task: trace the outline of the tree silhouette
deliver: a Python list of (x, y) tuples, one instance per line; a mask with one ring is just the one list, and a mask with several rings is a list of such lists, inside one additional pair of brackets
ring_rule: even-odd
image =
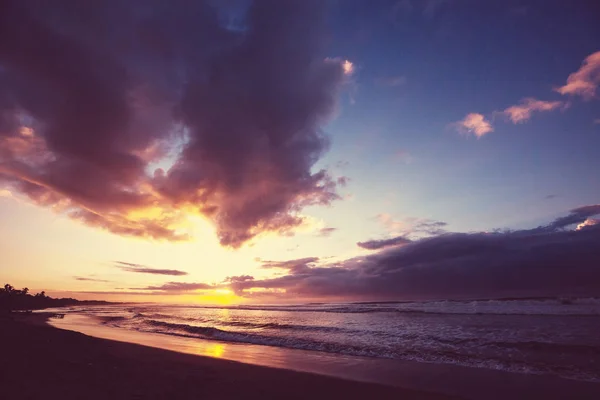
[(0, 287), (0, 312), (23, 311), (53, 307), (62, 307), (77, 304), (88, 304), (92, 305), (99, 304), (105, 304), (108, 302), (100, 301), (81, 301), (71, 298), (53, 298), (46, 295), (44, 290), (34, 295), (29, 294), (29, 288), (26, 287), (21, 290), (16, 290), (11, 284), (5, 284), (4, 287)]

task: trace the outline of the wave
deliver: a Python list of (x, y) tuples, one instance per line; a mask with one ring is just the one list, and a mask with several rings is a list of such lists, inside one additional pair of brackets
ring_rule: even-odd
[[(280, 330), (303, 331), (334, 332), (358, 332), (358, 331), (337, 327), (312, 325), (314, 326), (305, 325), (285, 324), (270, 322), (272, 323), (257, 323), (238, 321), (223, 321), (225, 320), (213, 321), (201, 320), (190, 318), (181, 318), (179, 317), (175, 318), (163, 315), (165, 317), (178, 320), (185, 320), (198, 323), (199, 322), (216, 322), (220, 325), (224, 325), (228, 326), (246, 328), (257, 330), (266, 329)], [(194, 328), (201, 328), (198, 326), (172, 323), (150, 319), (145, 322), (149, 324), (160, 326), (160, 325), (167, 326), (171, 325), (182, 326), (188, 326)]]
[(525, 342), (489, 342), (484, 344), (489, 346), (493, 346), (498, 348), (509, 349), (523, 350), (541, 352), (545, 353), (564, 354), (566, 353), (597, 357), (600, 356), (600, 346), (576, 344), (569, 344), (555, 343), (536, 341), (527, 341)]
[[(433, 363), (446, 363), (481, 368), (489, 368), (524, 373), (542, 374), (555, 373), (567, 378), (597, 382), (600, 381), (600, 375), (596, 372), (587, 371), (575, 366), (562, 366), (541, 362), (528, 362), (495, 356), (471, 353), (467, 354), (462, 350), (445, 347), (436, 349), (418, 348), (392, 348), (374, 345), (366, 346), (353, 345), (345, 343), (335, 343), (302, 338), (281, 337), (245, 332), (234, 332), (207, 326), (194, 326), (153, 320), (149, 320), (137, 327), (139, 331), (186, 337), (237, 343), (242, 343), (331, 353), (354, 356), (397, 359)], [(428, 340), (437, 340), (442, 343), (458, 345), (473, 342), (474, 347), (482, 347), (489, 346), (511, 348), (522, 350), (537, 350), (541, 352), (570, 353), (594, 357), (600, 354), (600, 347), (534, 342), (513, 343), (509, 342), (482, 342), (477, 339), (467, 339), (445, 340), (428, 336)]]
[(493, 315), (548, 315), (571, 316), (600, 316), (600, 298), (537, 298), (533, 299), (472, 300), (459, 301), (455, 300), (420, 302), (409, 302), (357, 303), (336, 305), (332, 304), (317, 304), (289, 306), (253, 305), (231, 306), (195, 306), (192, 308), (233, 310), (246, 311), (296, 312), (355, 314), (382, 313), (407, 314), (418, 314)]
[(386, 358), (395, 358), (395, 354), (387, 352), (383, 349), (342, 344), (306, 339), (265, 335), (253, 333), (228, 331), (206, 326), (194, 326), (153, 320), (145, 321), (146, 328), (140, 326), (137, 330), (163, 334), (229, 342), (253, 344), (325, 352), (350, 355)]

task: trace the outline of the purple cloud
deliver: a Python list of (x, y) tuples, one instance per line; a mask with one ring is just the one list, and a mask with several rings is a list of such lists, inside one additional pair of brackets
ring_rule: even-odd
[(168, 269), (160, 269), (148, 267), (140, 264), (130, 263), (119, 261), (115, 261), (115, 266), (123, 271), (139, 273), (159, 275), (180, 276), (188, 275), (188, 273), (184, 271)]
[(375, 250), (395, 246), (404, 245), (412, 242), (411, 240), (406, 238), (402, 236), (392, 238), (379, 240), (371, 240), (363, 242), (358, 242), (357, 245), (362, 248), (370, 250)]
[[(286, 275), (265, 279), (231, 281), (231, 287), (239, 296), (254, 295), (249, 289), (262, 290), (264, 295), (277, 291), (286, 291), (276, 296), (288, 298), (329, 298), (336, 297), (379, 300), (464, 298), (526, 296), (596, 296), (600, 291), (600, 246), (600, 224), (589, 222), (589, 217), (600, 214), (600, 206), (592, 205), (573, 209), (568, 216), (559, 218), (545, 227), (529, 230), (486, 233), (451, 233), (420, 239), (401, 246), (386, 248), (372, 254), (350, 259), (334, 264), (314, 264), (315, 258), (280, 262), (276, 265), (290, 267)], [(572, 230), (563, 229), (574, 224), (583, 224)]]
[[(298, 212), (308, 205), (329, 204), (338, 198), (336, 183), (325, 170), (313, 172), (312, 168), (329, 146), (321, 127), (334, 115), (338, 95), (353, 69), (350, 61), (328, 58), (324, 50), (324, 3), (316, 0), (264, 1), (252, 2), (241, 29), (221, 25), (217, 3), (205, 1), (164, 3), (152, 1), (96, 2), (83, 8), (70, 1), (55, 4), (9, 0), (0, 3), (0, 82), (6, 90), (0, 95), (0, 182), (29, 197), (31, 201), (88, 225), (108, 230), (116, 234), (171, 241), (190, 239), (180, 227), (186, 212), (193, 210), (213, 220), (222, 246), (238, 247), (264, 231), (288, 233), (304, 221)], [(173, 165), (162, 170), (153, 166), (162, 161)]]
[(567, 227), (571, 225), (578, 224), (585, 222), (588, 218), (593, 216), (600, 215), (600, 203), (595, 205), (591, 205), (579, 207), (571, 210), (569, 215), (557, 219), (547, 226), (546, 229), (551, 230), (561, 229)]
[(130, 290), (146, 290), (151, 291), (174, 292), (183, 292), (199, 290), (206, 290), (215, 289), (215, 286), (210, 284), (204, 283), (173, 282), (169, 282), (159, 286), (149, 286), (141, 288), (130, 288)]
[(72, 278), (79, 281), (84, 281), (99, 282), (106, 283), (111, 282), (113, 281), (99, 279), (86, 277), (75, 276)]
[(331, 227), (326, 227), (318, 230), (317, 235), (317, 236), (324, 237), (328, 237), (336, 231), (337, 231), (337, 228)]

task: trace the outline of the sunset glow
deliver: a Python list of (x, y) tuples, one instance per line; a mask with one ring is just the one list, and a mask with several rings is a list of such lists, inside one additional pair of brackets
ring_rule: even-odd
[[(168, 13), (156, 5), (96, 5), (83, 24), (66, 4), (54, 9), (44, 4), (14, 5), (2, 25), (18, 45), (0, 47), (0, 79), (9, 89), (0, 95), (0, 273), (7, 282), (58, 296), (99, 300), (207, 304), (296, 303), (510, 295), (514, 290), (531, 296), (558, 291), (559, 269), (539, 272), (538, 266), (557, 259), (547, 250), (560, 243), (564, 259), (574, 260), (595, 237), (600, 214), (598, 97), (600, 49), (590, 33), (595, 26), (584, 9), (538, 13), (535, 5), (520, 8), (498, 3), (495, 17), (481, 3), (468, 7), (457, 1), (413, 1), (324, 5), (317, 2), (198, 2), (192, 12), (180, 3)], [(582, 31), (571, 31), (550, 16), (570, 12)], [(503, 266), (480, 275), (478, 265), (487, 265), (490, 257)], [(590, 289), (573, 280), (565, 291)], [(594, 263), (592, 258), (573, 263), (583, 270)], [(533, 26), (557, 26), (550, 34), (528, 27)], [(525, 263), (532, 265), (524, 272), (512, 270)], [(36, 25), (23, 31), (20, 20)]]

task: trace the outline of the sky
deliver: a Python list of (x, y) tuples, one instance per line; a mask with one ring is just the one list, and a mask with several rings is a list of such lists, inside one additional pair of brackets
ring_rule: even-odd
[(46, 291), (52, 296), (125, 301), (217, 303), (392, 300), (600, 294), (600, 23), (600, 5), (590, 1), (360, 0), (341, 1), (273, 0), (98, 2), (83, 8), (70, 1), (1, 0), (0, 13), (0, 278), (14, 286)]

